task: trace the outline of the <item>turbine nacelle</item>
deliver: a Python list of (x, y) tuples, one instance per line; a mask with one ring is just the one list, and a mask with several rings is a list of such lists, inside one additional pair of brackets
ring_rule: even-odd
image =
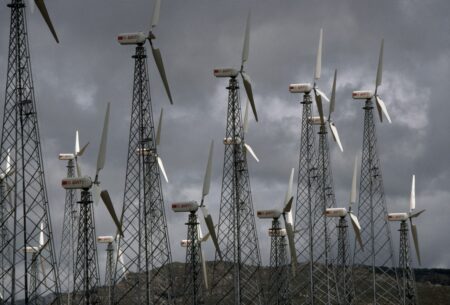
[[(308, 118), (308, 123), (310, 123), (312, 125), (320, 125), (322, 124), (320, 116), (313, 116)], [(328, 121), (325, 119), (324, 117), (324, 121)]]
[(292, 93), (310, 93), (313, 88), (311, 84), (309, 83), (299, 83), (297, 84), (290, 84), (289, 87), (289, 92)]
[(99, 243), (106, 244), (113, 243), (114, 241), (114, 240), (113, 236), (98, 236), (97, 238), (97, 242)]
[(344, 208), (327, 208), (325, 212), (325, 216), (328, 217), (345, 217), (347, 214), (347, 210)]
[(215, 68), (213, 71), (215, 77), (220, 78), (234, 78), (238, 76), (239, 72), (238, 70), (231, 68)]
[(173, 203), (172, 206), (172, 210), (175, 212), (195, 212), (198, 210), (199, 206), (199, 204), (195, 201), (188, 201), (190, 202), (185, 202)]
[(352, 94), (352, 98), (355, 99), (359, 99), (366, 100), (370, 99), (374, 96), (374, 92), (370, 90), (361, 90), (359, 91), (353, 91)]
[(261, 219), (268, 219), (272, 218), (273, 219), (277, 219), (281, 216), (282, 212), (279, 210), (274, 209), (272, 210), (261, 210), (257, 211), (257, 217)]
[(117, 41), (122, 45), (140, 45), (144, 44), (149, 37), (149, 35), (144, 33), (145, 32), (138, 32), (134, 33), (127, 33), (119, 34), (117, 38)]
[(70, 160), (74, 160), (75, 158), (75, 154), (71, 153), (60, 153), (58, 157), (59, 160), (67, 161)]
[(268, 232), (269, 237), (283, 237), (287, 236), (287, 232), (286, 229), (276, 229), (270, 228), (269, 227)]
[(390, 221), (405, 221), (409, 219), (409, 214), (407, 213), (389, 213), (387, 217), (387, 220)]
[(181, 240), (180, 242), (180, 246), (184, 248), (185, 248), (189, 247), (192, 243), (192, 241), (190, 240)]
[(149, 148), (137, 148), (136, 150), (136, 154), (146, 156), (151, 156), (155, 155), (156, 156), (155, 152), (153, 152), (155, 151)]
[(62, 179), (62, 184), (61, 184), (64, 189), (84, 189), (86, 190), (91, 188), (93, 184), (92, 180), (90, 177), (86, 176), (84, 177), (70, 177)]

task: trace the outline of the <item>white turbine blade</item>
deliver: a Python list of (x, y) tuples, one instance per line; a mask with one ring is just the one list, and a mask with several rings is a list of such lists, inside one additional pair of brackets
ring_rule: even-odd
[(173, 104), (173, 102), (171, 94), (170, 89), (165, 70), (160, 50), (158, 48), (154, 48), (151, 44), (152, 52), (153, 56), (157, 67), (164, 86), (165, 90), (170, 102), (170, 104)]
[(361, 236), (361, 227), (357, 218), (352, 212), (347, 213), (349, 214), (351, 221), (355, 234), (357, 240), (360, 246), (362, 251), (364, 251), (364, 248)]
[(200, 249), (200, 253), (202, 262), (202, 267), (204, 283), (206, 290), (210, 289), (209, 288), (208, 281), (207, 269), (206, 265), (206, 261), (202, 245), (200, 243), (199, 245)]
[(11, 166), (12, 168), (10, 153), (10, 149), (8, 149), (6, 161), (6, 170), (5, 175), (8, 176), (11, 172)]
[(167, 183), (169, 182), (164, 166), (161, 158), (158, 155), (157, 160), (158, 164), (161, 171)]
[(243, 129), (245, 135), (248, 131), (248, 112), (249, 104), (249, 100), (247, 99), (244, 115), (244, 120)]
[(416, 225), (411, 222), (411, 230), (414, 244), (417, 257), (417, 258), (419, 265), (421, 265), (421, 261), (419, 245), (418, 238), (418, 234)]
[(44, 228), (44, 223), (42, 222), (41, 221), (40, 228), (39, 245), (41, 247), (43, 247), (45, 245)]
[(288, 184), (288, 188), (285, 195), (285, 199), (283, 204), (285, 209), (286, 207), (286, 206), (290, 200), (292, 196), (293, 183), (294, 173), (294, 168), (292, 168), (291, 171), (289, 178)]
[(247, 18), (245, 31), (244, 38), (243, 49), (242, 54), (242, 58), (241, 65), (243, 65), (248, 59), (249, 52), (250, 26), (250, 19), (251, 15), (249, 11)]
[(322, 99), (321, 95), (317, 94), (317, 90), (315, 95), (316, 105), (319, 113), (320, 119), (322, 124), (324, 124), (324, 116), (322, 103)]
[(155, 1), (152, 18), (151, 23), (151, 28), (152, 28), (156, 27), (159, 21), (160, 10), (161, 0), (155, 0)]
[(415, 195), (415, 175), (412, 175), (411, 195), (410, 196), (410, 212), (412, 212), (415, 208), (416, 204)]
[(291, 258), (291, 266), (293, 274), (294, 276), (295, 274), (296, 267), (297, 261), (297, 256), (295, 246), (294, 232), (293, 228), (292, 219), (292, 213), (291, 212), (283, 214), (283, 217), (285, 222), (285, 226), (287, 234), (289, 247)]
[(99, 186), (97, 184), (93, 184), (91, 193), (92, 191), (93, 202), (97, 207), (100, 199), (100, 195), (101, 191)]
[(257, 157), (255, 153), (251, 147), (251, 146), (246, 143), (244, 143), (244, 145), (246, 149), (253, 157), (257, 162), (259, 162), (259, 158)]
[(123, 236), (122, 225), (121, 221), (119, 221), (119, 218), (118, 218), (116, 213), (111, 199), (109, 194), (107, 190), (103, 190), (100, 194), (101, 197), (103, 202), (104, 202), (105, 206), (110, 214), (115, 224), (120, 235)]
[(331, 95), (329, 109), (329, 122), (331, 119), (331, 115), (334, 111), (335, 105), (336, 87), (337, 71), (337, 69), (336, 68), (334, 75), (334, 77), (333, 82)]
[(48, 13), (44, 0), (35, 0), (35, 3), (39, 10), (43, 18), (51, 32), (56, 42), (59, 43), (59, 40)]
[(212, 165), (212, 159), (214, 148), (214, 141), (211, 141), (210, 147), (209, 150), (207, 165), (205, 173), (203, 182), (202, 197), (202, 202), (206, 195), (208, 195), (210, 188), (211, 181)]
[(77, 177), (82, 177), (82, 174), (80, 166), (78, 162), (77, 158), (75, 158), (75, 162), (77, 173)]
[(77, 129), (76, 131), (75, 147), (75, 156), (77, 156), (80, 151), (79, 137), (79, 133)]
[(105, 162), (108, 133), (109, 123), (110, 107), (110, 103), (108, 103), (105, 115), (100, 145), (98, 154), (97, 163), (97, 167), (96, 176), (98, 175), (99, 171), (103, 169)]
[(40, 266), (41, 268), (42, 276), (44, 283), (45, 286), (47, 286), (47, 276), (45, 268), (44, 259), (42, 255), (39, 255)]
[(356, 202), (356, 196), (357, 194), (356, 190), (357, 184), (357, 168), (358, 156), (355, 157), (353, 172), (352, 183), (352, 184), (350, 200), (350, 205), (355, 204)]
[(323, 34), (323, 29), (320, 29), (320, 34), (319, 43), (316, 56), (316, 63), (315, 68), (314, 79), (316, 80), (320, 79), (321, 74), (322, 58), (322, 52)]
[(334, 123), (335, 122), (329, 122), (329, 124), (334, 141), (337, 143), (341, 151), (342, 153), (343, 151), (343, 149), (338, 132), (338, 131)]
[(214, 224), (211, 216), (207, 208), (203, 206), (201, 209), (206, 225), (210, 234), (215, 247), (217, 252), (218, 252), (220, 259), (222, 259), (222, 257), (218, 241), (217, 236), (215, 230)]
[[(392, 123), (391, 119), (389, 115), (386, 107), (385, 104), (381, 98), (377, 95), (376, 98), (377, 105), (387, 119), (389, 123)], [(380, 120), (381, 122), (382, 120), (382, 116), (379, 110)]]
[(162, 125), (163, 113), (163, 108), (161, 108), (159, 119), (157, 130), (156, 136), (156, 140), (155, 142), (157, 146), (160, 144), (161, 134)]
[(326, 95), (325, 93), (320, 90), (320, 89), (317, 88), (315, 89), (320, 96), (328, 102), (330, 102), (330, 100)]
[(79, 151), (77, 155), (77, 156), (81, 156), (83, 155), (86, 148), (88, 147), (89, 143), (88, 141)]
[(376, 89), (381, 85), (382, 81), (383, 60), (384, 39), (382, 39), (380, 50), (378, 66), (377, 70), (376, 81)]
[(241, 77), (242, 75), (245, 90), (249, 101), (252, 108), (253, 113), (256, 121), (258, 122), (258, 117), (256, 109), (256, 107), (253, 96), (251, 80), (249, 76), (249, 75), (244, 72), (241, 72)]

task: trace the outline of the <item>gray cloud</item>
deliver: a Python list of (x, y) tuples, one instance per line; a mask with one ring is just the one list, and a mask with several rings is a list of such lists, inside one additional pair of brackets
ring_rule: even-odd
[[(450, 106), (446, 84), (450, 78), (450, 41), (448, 12), (450, 5), (446, 0), (418, 1), (266, 1), (187, 1), (163, 1), (156, 45), (161, 48), (176, 105), (170, 107), (151, 57), (149, 63), (153, 108), (155, 116), (163, 106), (166, 114), (160, 152), (163, 157), (171, 184), (163, 184), (174, 260), (184, 260), (184, 252), (179, 246), (179, 240), (184, 238), (186, 230), (180, 223), (187, 216), (174, 214), (169, 208), (169, 202), (186, 199), (199, 199), (209, 140), (214, 139), (216, 143), (212, 188), (208, 201), (216, 220), (218, 216), (223, 154), (221, 140), (224, 134), (226, 102), (226, 80), (213, 78), (212, 70), (215, 66), (239, 67), (245, 19), (248, 10), (252, 7), (252, 23), (250, 53), (247, 69), (253, 80), (260, 123), (251, 122), (248, 140), (262, 161), (249, 163), (255, 210), (281, 203), (290, 167), (297, 167), (301, 108), (297, 97), (287, 91), (288, 83), (311, 81), (319, 28), (324, 27), (323, 76), (320, 83), (322, 89), (329, 93), (334, 68), (338, 69), (338, 88), (335, 118), (345, 150), (344, 155), (331, 143), (334, 178), (338, 203), (347, 206), (353, 156), (361, 149), (363, 120), (361, 105), (351, 99), (351, 90), (373, 87), (380, 40), (385, 38), (385, 61), (384, 82), (380, 90), (392, 117), (394, 124), (378, 124), (377, 129), (388, 207), (390, 211), (401, 211), (407, 208), (411, 174), (417, 174), (417, 206), (428, 210), (418, 222), (423, 254), (423, 265), (427, 267), (450, 267), (448, 238), (450, 145), (448, 135)], [(61, 41), (60, 45), (55, 44), (38, 13), (28, 16), (31, 52), (46, 172), (54, 231), (59, 234), (62, 224), (64, 193), (59, 183), (65, 172), (64, 164), (56, 159), (58, 153), (72, 151), (74, 130), (79, 128), (82, 141), (90, 141), (91, 145), (82, 160), (84, 172), (93, 173), (106, 101), (112, 103), (112, 119), (107, 163), (102, 178), (102, 185), (110, 190), (118, 208), (121, 204), (126, 160), (133, 71), (133, 47), (120, 45), (114, 40), (119, 32), (146, 31), (150, 21), (152, 2), (142, 0), (46, 1)], [(5, 84), (9, 10), (3, 7), (0, 13), (0, 82)], [(114, 229), (113, 223), (106, 217), (102, 207), (97, 208), (98, 234), (111, 234)], [(267, 223), (257, 220), (264, 263), (268, 261)], [(398, 239), (397, 230), (392, 226), (394, 240)], [(212, 246), (208, 245), (209, 257), (212, 260)]]

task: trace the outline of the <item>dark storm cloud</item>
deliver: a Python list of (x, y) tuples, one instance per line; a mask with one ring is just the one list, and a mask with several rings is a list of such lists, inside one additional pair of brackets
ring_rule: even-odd
[[(223, 154), (222, 138), (224, 133), (226, 104), (226, 80), (213, 78), (212, 69), (217, 66), (239, 67), (246, 13), (252, 8), (250, 55), (246, 70), (252, 77), (260, 122), (251, 121), (248, 140), (260, 158), (261, 163), (249, 162), (255, 210), (279, 205), (283, 197), (290, 168), (298, 166), (299, 129), (301, 110), (298, 98), (287, 91), (289, 83), (311, 81), (319, 30), (324, 27), (323, 71), (319, 86), (329, 93), (334, 69), (338, 69), (337, 107), (334, 116), (345, 150), (344, 155), (331, 143), (337, 203), (347, 206), (353, 156), (362, 148), (363, 111), (359, 102), (351, 100), (351, 90), (373, 88), (380, 41), (385, 38), (385, 59), (384, 82), (380, 90), (393, 120), (392, 124), (377, 124), (378, 141), (389, 211), (401, 211), (407, 208), (411, 174), (417, 174), (417, 206), (428, 210), (418, 222), (424, 266), (450, 267), (448, 231), (450, 166), (448, 82), (450, 78), (450, 23), (447, 17), (450, 5), (446, 0), (420, 1), (416, 0), (382, 1), (167, 1), (162, 3), (160, 23), (155, 32), (157, 36), (156, 45), (161, 48), (174, 99), (175, 106), (170, 106), (152, 59), (149, 64), (153, 109), (156, 118), (161, 107), (166, 108), (160, 152), (169, 175), (170, 184), (164, 184), (166, 206), (174, 200), (199, 199), (209, 142), (213, 138), (216, 143), (212, 188), (208, 201), (216, 220), (218, 215)], [(60, 45), (55, 44), (38, 13), (28, 16), (32, 59), (49, 195), (55, 232), (59, 233), (62, 223), (64, 193), (59, 184), (65, 170), (64, 164), (57, 160), (57, 153), (73, 150), (74, 129), (79, 129), (82, 140), (92, 142), (81, 162), (85, 173), (93, 173), (106, 101), (112, 103), (109, 147), (106, 166), (102, 176), (102, 186), (110, 190), (118, 208), (121, 204), (125, 171), (133, 71), (133, 46), (119, 46), (115, 39), (119, 32), (148, 31), (153, 1), (134, 0), (46, 1), (61, 41)], [(180, 223), (187, 216), (175, 214), (166, 208), (175, 260), (184, 260), (184, 255), (178, 241), (184, 238), (185, 229)], [(4, 5), (0, 10), (0, 83), (5, 83), (9, 11)], [(112, 234), (114, 226), (99, 206), (97, 210), (98, 234)], [(267, 223), (257, 220), (263, 260), (268, 261)], [(398, 239), (397, 231), (392, 226), (394, 239)]]

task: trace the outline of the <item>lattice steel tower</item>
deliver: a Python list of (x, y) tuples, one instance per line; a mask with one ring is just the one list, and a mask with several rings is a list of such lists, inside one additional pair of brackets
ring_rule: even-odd
[[(354, 255), (354, 280), (356, 284), (355, 304), (365, 304), (370, 301), (374, 304), (401, 304), (390, 229), (387, 219), (387, 208), (384, 193), (384, 189), (379, 157), (378, 158), (376, 131), (373, 113), (373, 99), (375, 99), (381, 120), (384, 114), (390, 122), (390, 119), (383, 101), (378, 96), (376, 91), (354, 91), (352, 95), (355, 99), (365, 99), (364, 112), (364, 127), (359, 200), (358, 215), (362, 228), (361, 235), (365, 251), (355, 246)], [(376, 81), (376, 90), (381, 83), (383, 49), (382, 42)]]
[[(172, 100), (159, 49), (153, 47), (155, 36), (152, 30), (157, 24), (159, 17), (160, 0), (156, 0), (150, 33), (122, 34), (118, 37), (119, 44), (136, 44), (134, 77), (127, 164), (122, 214), (124, 238), (119, 240), (119, 246), (122, 250), (122, 255), (125, 266), (119, 269), (116, 263), (115, 282), (122, 285), (115, 291), (114, 304), (172, 304), (174, 296), (173, 277), (171, 266), (172, 259), (171, 254), (161, 181), (161, 173), (167, 182), (168, 180), (161, 159), (157, 152), (160, 137), (162, 109), (157, 133), (155, 130), (150, 93), (146, 50), (143, 45), (149, 40), (154, 58), (171, 104)], [(133, 272), (133, 276), (126, 275)]]
[(230, 78), (228, 88), (228, 99), (227, 122), (224, 142), (225, 147), (222, 186), (220, 211), (217, 235), (222, 258), (216, 253), (213, 276), (213, 292), (218, 298), (217, 304), (262, 304), (263, 300), (262, 289), (258, 273), (261, 265), (261, 261), (252, 200), (246, 153), (250, 150), (245, 142), (241, 114), (241, 108), (239, 96), (239, 85), (236, 77), (241, 74), (246, 91), (256, 119), (257, 117), (250, 80), (243, 68), (244, 62), (248, 60), (250, 14), (247, 20), (241, 66), (240, 70), (226, 68), (214, 70), (214, 76), (219, 77), (225, 77)]
[[(32, 76), (24, 0), (13, 0), (7, 5), (11, 10), (7, 79), (0, 153), (0, 164), (4, 164), (10, 154), (11, 161), (11, 167), (13, 171), (9, 176), (11, 183), (11, 189), (5, 189), (0, 204), (3, 213), (1, 229), (5, 237), (1, 244), (0, 255), (2, 269), (0, 273), (0, 291), (3, 295), (2, 304), (15, 304), (20, 301), (29, 304), (39, 304), (43, 302), (43, 298), (55, 298), (59, 293), (59, 286), (56, 268), (56, 261), (46, 187), (37, 114)], [(46, 267), (45, 271), (38, 279), (32, 274), (36, 274), (31, 258), (31, 254), (22, 249), (39, 244), (41, 223), (43, 227), (43, 233), (46, 243), (39, 251), (38, 256)], [(36, 2), (39, 9), (56, 40), (58, 41), (43, 1)]]
[[(68, 300), (73, 289), (73, 281), (76, 252), (76, 248), (78, 229), (78, 216), (77, 193), (76, 189), (66, 189), (64, 212), (62, 236), (59, 256), (58, 267), (61, 288), (61, 292), (67, 294)], [(77, 170), (77, 176), (81, 178), (81, 171), (77, 161), (78, 156), (81, 156), (89, 143), (87, 144), (80, 150), (79, 144), (78, 131), (76, 131), (75, 148), (74, 153), (61, 153), (58, 160), (67, 161), (67, 177), (70, 178), (75, 177), (75, 167)]]
[(112, 294), (114, 282), (113, 275), (114, 277), (114, 249), (113, 244), (114, 240), (113, 236), (98, 236), (97, 239), (98, 244), (107, 244), (106, 251), (106, 260), (105, 275), (105, 279), (104, 286), (106, 287), (107, 293), (106, 297), (104, 299), (103, 303), (111, 305), (113, 303)]

